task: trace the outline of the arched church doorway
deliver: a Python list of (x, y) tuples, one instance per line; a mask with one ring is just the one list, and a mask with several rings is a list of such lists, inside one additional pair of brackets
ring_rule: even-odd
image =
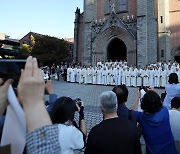
[(114, 38), (109, 44), (107, 48), (107, 60), (111, 60), (114, 61), (118, 60), (118, 61), (122, 60), (126, 60), (127, 62), (127, 50), (126, 46), (122, 40), (118, 38)]
[(179, 46), (179, 50), (176, 51), (175, 56), (174, 58), (176, 62), (180, 63), (180, 48)]

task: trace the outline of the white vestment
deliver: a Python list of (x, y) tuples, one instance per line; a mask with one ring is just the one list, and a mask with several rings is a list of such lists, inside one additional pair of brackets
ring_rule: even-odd
[(126, 86), (130, 86), (131, 85), (130, 82), (130, 71), (128, 70), (126, 70)]
[(97, 71), (97, 84), (101, 84), (101, 75), (102, 71), (103, 70), (99, 69)]
[(68, 68), (67, 71), (67, 81), (70, 82), (71, 78), (70, 80), (71, 76), (71, 69), (73, 68)]
[(140, 70), (137, 70), (137, 86), (142, 86), (142, 75), (141, 77), (142, 73), (141, 75), (142, 71), (142, 69), (138, 69)]
[(149, 86), (149, 71), (147, 70), (142, 70), (143, 82), (143, 86)]
[(71, 78), (70, 82), (75, 82), (75, 69), (73, 67), (71, 70)]
[(161, 87), (165, 87), (166, 84), (167, 72), (165, 69), (164, 71), (162, 70), (160, 74), (160, 85)]
[(109, 68), (107, 71), (108, 75), (107, 73), (107, 85), (110, 85), (111, 83), (111, 70)]
[(102, 70), (102, 83), (103, 85), (107, 85), (107, 74), (108, 76), (107, 70)]
[(83, 69), (80, 69), (79, 72), (79, 82), (80, 84), (83, 83)]
[(97, 80), (96, 82), (97, 76), (97, 70), (93, 68), (92, 71), (92, 84), (96, 84)]
[(126, 84), (126, 70), (122, 70), (122, 84)]
[(154, 76), (155, 82), (154, 86), (156, 87), (160, 87), (160, 71), (159, 70), (155, 70)]
[(86, 84), (87, 84), (87, 69), (85, 68), (83, 68), (83, 83)]
[(154, 78), (156, 73), (155, 72), (157, 71), (153, 70), (149, 70), (149, 85), (150, 87), (154, 87), (155, 83), (154, 79), (155, 80), (155, 78)]
[(92, 69), (91, 68), (87, 68), (87, 83), (92, 83)]

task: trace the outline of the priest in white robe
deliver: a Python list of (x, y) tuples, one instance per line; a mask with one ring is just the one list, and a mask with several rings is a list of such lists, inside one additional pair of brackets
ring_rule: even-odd
[(162, 69), (162, 70), (160, 74), (160, 86), (164, 88), (166, 84), (167, 78), (166, 80), (167, 76), (167, 72), (164, 68), (163, 66)]
[(111, 83), (111, 71), (110, 67), (108, 67), (107, 74), (107, 85), (110, 85)]
[(70, 65), (67, 69), (67, 81), (70, 82), (71, 78), (71, 69), (72, 69)]
[[(156, 67), (154, 73), (155, 87), (160, 87), (160, 74), (161, 74), (159, 69), (157, 68), (159, 67)], [(151, 74), (151, 73), (150, 72), (150, 74)]]
[(87, 68), (85, 66), (83, 69), (83, 83), (86, 84), (87, 84)]
[(126, 70), (127, 69), (123, 68), (122, 73), (122, 84), (124, 84), (125, 86), (126, 82)]
[(136, 87), (137, 85), (137, 79), (136, 81), (137, 76), (137, 72), (134, 67), (133, 67), (130, 73), (132, 74), (130, 74), (131, 76), (131, 86)]
[(101, 84), (101, 78), (102, 72), (101, 67), (98, 67), (97, 72), (97, 84)]
[(92, 71), (91, 66), (87, 68), (87, 83), (92, 84)]
[[(149, 73), (149, 85), (152, 89), (155, 85), (155, 75), (159, 75), (157, 74), (155, 74), (155, 72), (153, 68), (152, 67), (154, 66), (151, 67), (148, 69)], [(157, 69), (157, 71), (158, 71), (158, 70)]]
[(107, 85), (107, 76), (108, 74), (105, 66), (104, 69), (102, 71), (102, 83), (103, 85)]
[(146, 67), (142, 70), (143, 84), (143, 86), (149, 86), (149, 72)]
[(71, 78), (70, 82), (74, 83), (75, 81), (75, 69), (72, 65), (71, 74)]
[(142, 69), (139, 67), (138, 66), (137, 73), (137, 85), (138, 87), (142, 86)]
[(82, 84), (83, 82), (83, 70), (82, 66), (79, 70), (79, 84)]
[(130, 86), (131, 85), (130, 80), (131, 73), (130, 72), (129, 68), (127, 68), (126, 73), (126, 86)]
[(97, 71), (96, 67), (93, 67), (92, 70), (92, 84), (96, 84), (97, 82)]

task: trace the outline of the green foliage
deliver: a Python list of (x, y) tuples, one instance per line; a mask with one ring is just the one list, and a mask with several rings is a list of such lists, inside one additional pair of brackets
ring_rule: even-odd
[(54, 38), (56, 37), (45, 36), (41, 36), (39, 37), (35, 37), (35, 41), (36, 40), (31, 53), (32, 56), (37, 57), (37, 59), (41, 62), (46, 64), (59, 63), (62, 61), (66, 60), (67, 55), (68, 57), (69, 52), (68, 47), (68, 43), (62, 39)]

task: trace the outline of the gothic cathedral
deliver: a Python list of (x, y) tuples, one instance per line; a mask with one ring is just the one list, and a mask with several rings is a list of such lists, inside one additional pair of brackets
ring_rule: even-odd
[(86, 65), (90, 65), (94, 64), (98, 61), (107, 61), (126, 60), (129, 65), (144, 66), (149, 63), (153, 63), (159, 61), (177, 60), (176, 61), (180, 62), (180, 0), (84, 0), (84, 11), (81, 13), (78, 7), (75, 13), (74, 42), (74, 48), (73, 55), (74, 61)]

